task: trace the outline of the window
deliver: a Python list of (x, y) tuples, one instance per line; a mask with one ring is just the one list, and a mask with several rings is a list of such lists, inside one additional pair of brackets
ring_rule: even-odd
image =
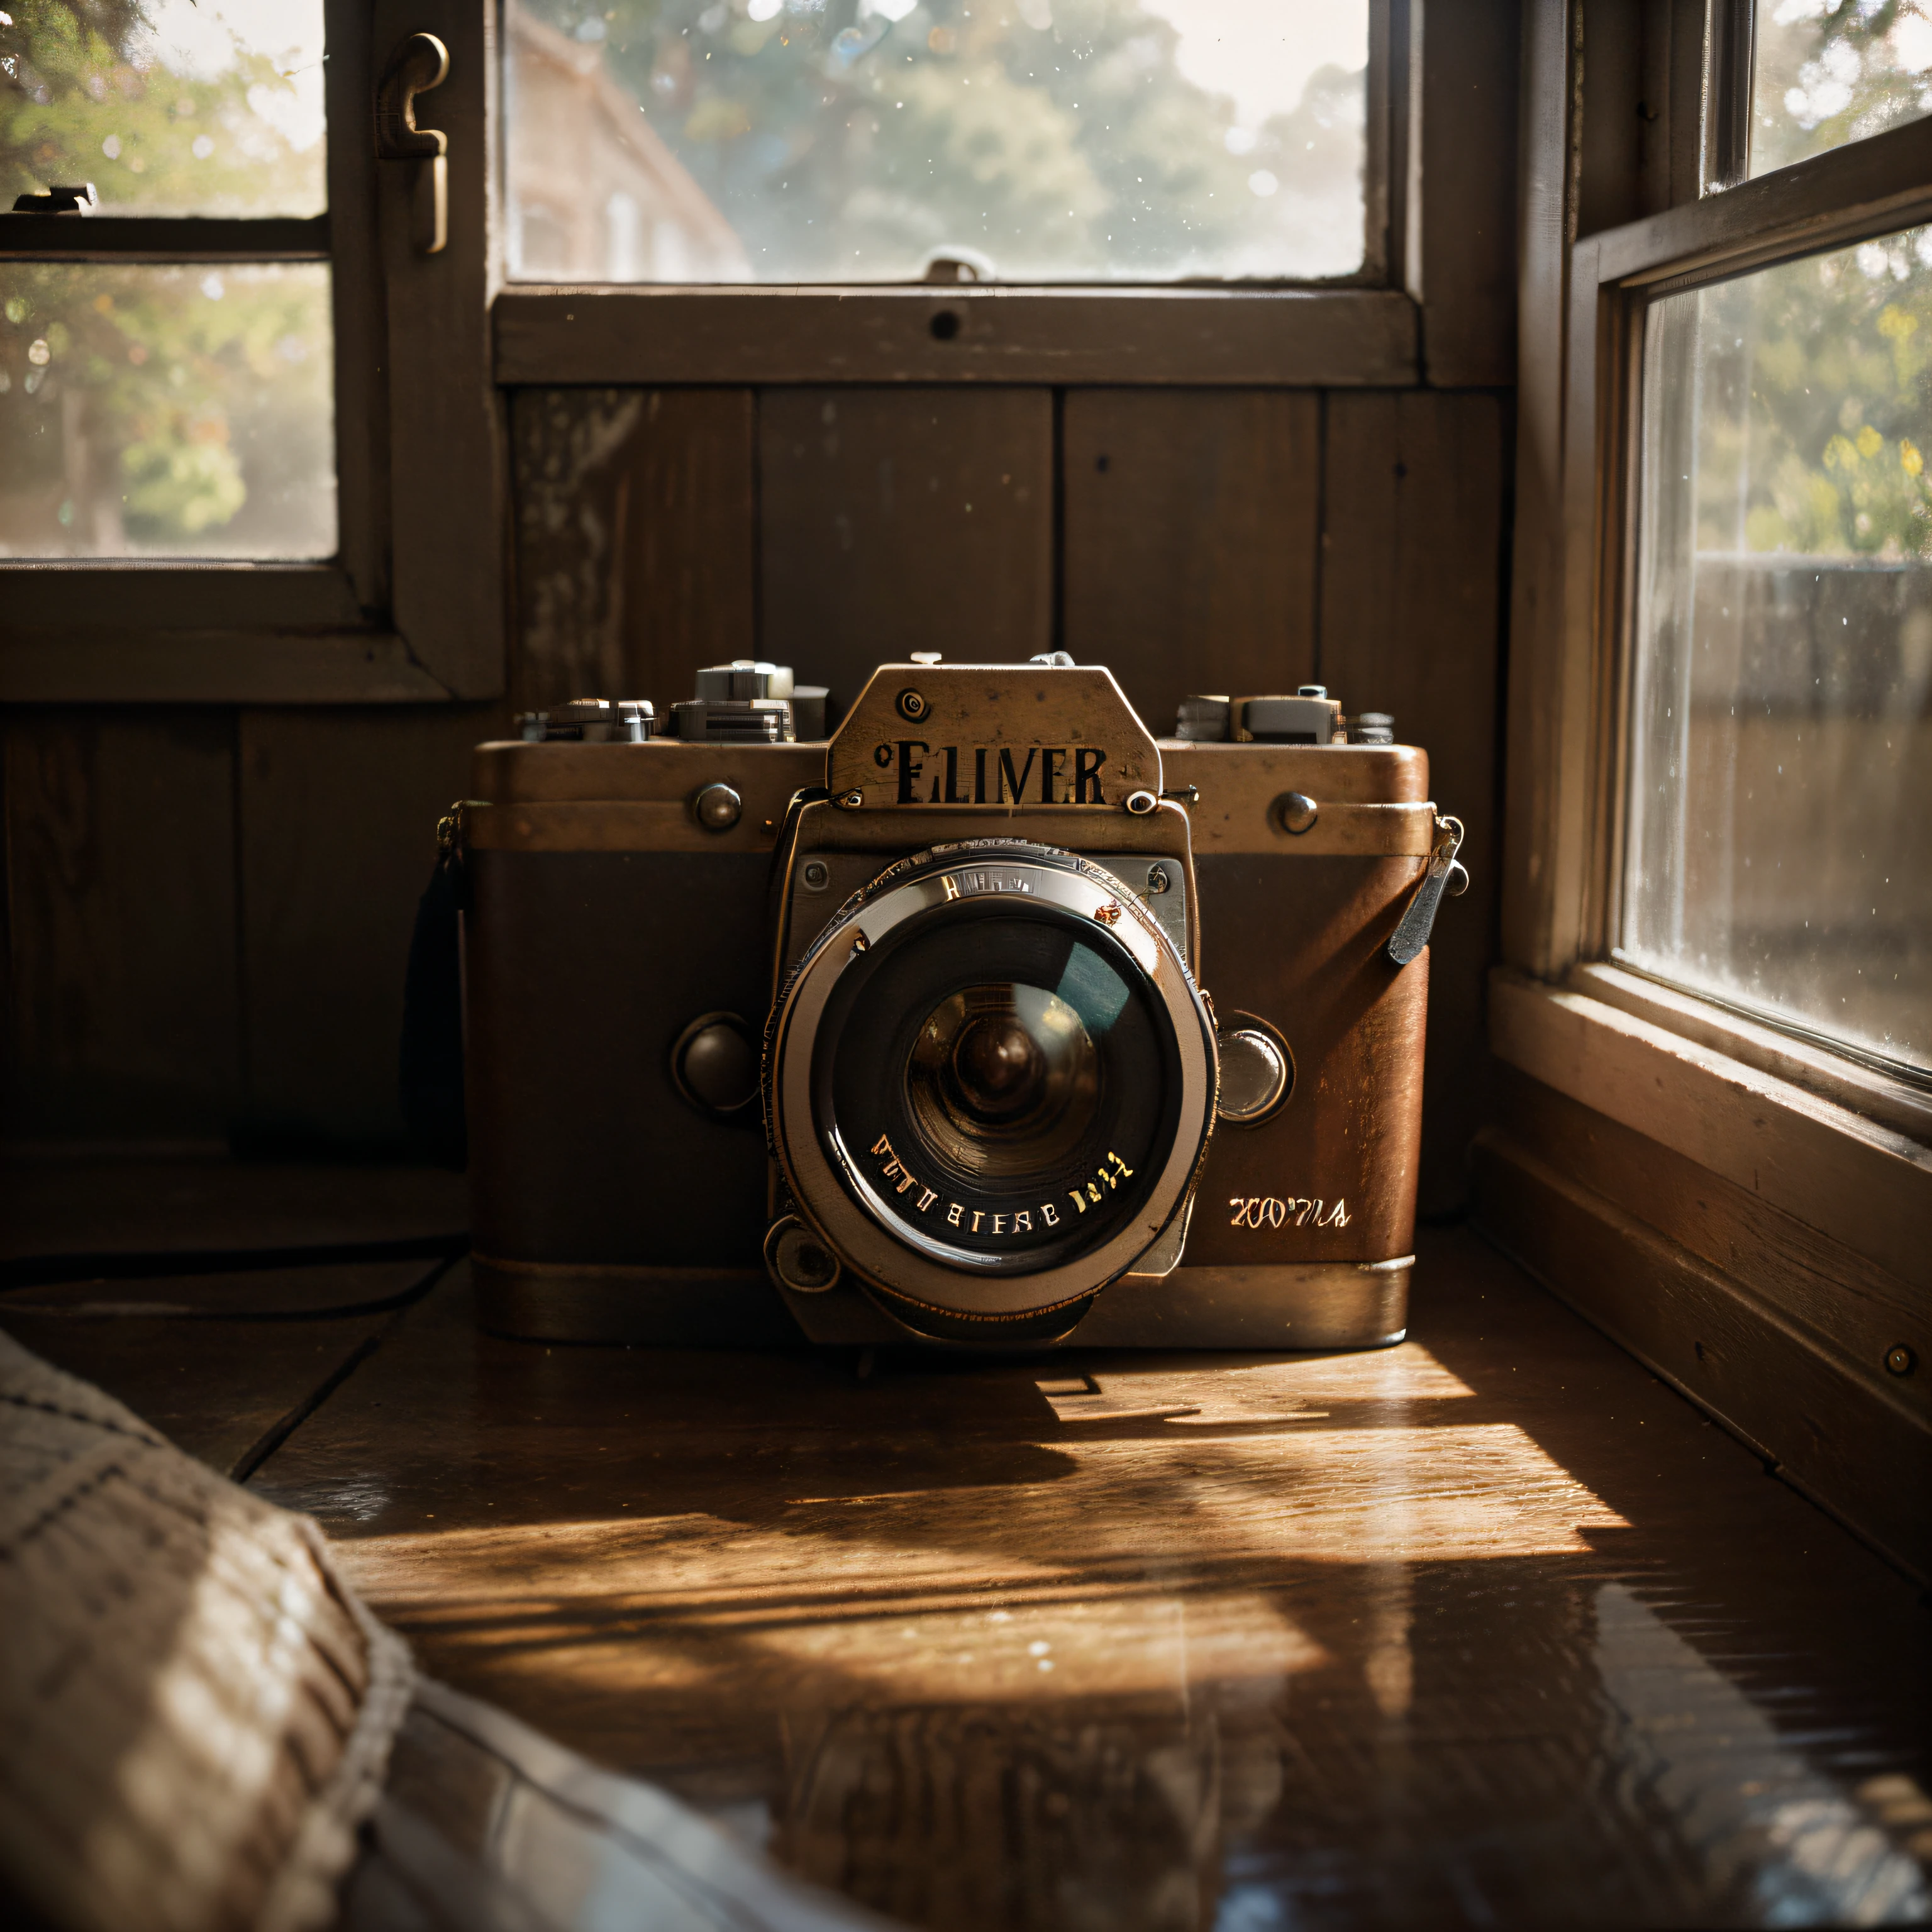
[(1617, 957), (1662, 977), (1906, 1072), (1932, 1073), (1932, 869), (1924, 863), (1932, 810), (1932, 230), (1918, 228), (1660, 298), (1643, 320), (1641, 484), (1628, 813)]
[(1857, 0), (1754, 0), (1756, 10), (1750, 93), (1749, 171), (1756, 176), (1932, 112), (1932, 10), (1924, 0), (1886, 0), (1886, 4)]
[[(1892, 1479), (1932, 1448), (1925, 1232), (1932, 1220), (1932, 46), (1918, 0), (1736, 0), (1654, 10), (1670, 31), (1587, 98), (1576, 64), (1614, 40), (1630, 10), (1583, 0), (1583, 10), (1528, 9), (1525, 59), (1545, 102), (1569, 89), (1568, 112), (1526, 123), (1524, 302), (1502, 951), (1490, 985), (1489, 1041), (1505, 1070), (1475, 1160), (1478, 1218), (1558, 1292), (1861, 1533), (1921, 1574), (1932, 1556), (1918, 1492)], [(1565, 233), (1570, 210), (1648, 206), (1641, 218)]]
[[(494, 0), (440, 0), (428, 42), (360, 0), (9, 0), (0, 28), (0, 700), (14, 702), (406, 703), (493, 696), (503, 689), (503, 410), (490, 382), (490, 104), (495, 92)], [(379, 79), (399, 116), (398, 76), (416, 88), (418, 130), (445, 142), (445, 160), (376, 158), (374, 107)], [(432, 248), (436, 180), (446, 186), (445, 246)]]
[(1369, 0), (532, 0), (506, 14), (508, 274), (526, 280), (683, 283), (897, 283), (934, 278), (1132, 284), (1197, 279), (1304, 280), (1354, 276), (1382, 251), (1367, 230), (1370, 26)]
[(0, 188), (8, 206), (32, 208), (56, 187), (86, 187), (130, 253), (166, 255), (168, 235), (133, 232), (112, 218), (234, 217), (232, 254), (189, 263), (103, 261), (94, 222), (78, 213), (34, 214), (40, 232), (20, 240), (45, 259), (0, 261), (0, 556), (29, 557), (191, 556), (301, 560), (328, 558), (338, 548), (331, 274), (325, 236), (308, 236), (309, 260), (288, 260), (284, 235), (268, 260), (262, 218), (322, 217), (326, 208), (321, 0), (167, 0), (86, 8), (64, 0), (37, 0), (0, 31)]

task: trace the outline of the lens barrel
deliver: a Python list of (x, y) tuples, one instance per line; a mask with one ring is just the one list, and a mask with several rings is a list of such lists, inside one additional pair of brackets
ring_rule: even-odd
[(892, 867), (840, 914), (803, 959), (779, 998), (766, 1067), (767, 1119), (786, 1178), (801, 1209), (859, 1276), (895, 1296), (955, 1316), (1010, 1320), (1088, 1296), (1132, 1264), (1180, 1209), (1200, 1160), (1214, 1114), (1214, 1058), (1207, 1011), (1174, 946), (1112, 874), (1078, 856), (1023, 841), (999, 840), (938, 848)]

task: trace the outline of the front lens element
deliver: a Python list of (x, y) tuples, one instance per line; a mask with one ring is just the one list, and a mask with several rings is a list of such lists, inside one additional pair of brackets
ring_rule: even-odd
[(906, 1072), (910, 1111), (927, 1145), (954, 1172), (982, 1179), (1024, 1177), (1044, 1162), (1058, 1165), (1090, 1126), (1100, 1085), (1099, 1054), (1076, 1010), (1058, 994), (1041, 987), (1006, 980), (978, 982), (950, 994), (935, 1006), (920, 1030)]
[(907, 922), (849, 968), (826, 1010), (816, 1054), (818, 1127), (860, 1202), (877, 1220), (934, 1258), (994, 1272), (1038, 1270), (1102, 1244), (1132, 1219), (1166, 1157), (1178, 1122), (1179, 1086), (1176, 1037), (1154, 988), (1130, 951), (1094, 920), (1052, 906), (989, 898), (939, 906)]

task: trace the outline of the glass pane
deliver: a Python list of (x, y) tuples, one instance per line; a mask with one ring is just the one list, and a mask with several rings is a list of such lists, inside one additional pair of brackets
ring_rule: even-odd
[(1364, 262), (1367, 0), (536, 0), (508, 10), (506, 39), (511, 273), (524, 279), (694, 283), (916, 281), (939, 256), (1006, 280), (1158, 280), (1190, 277), (1311, 278), (1351, 274)]
[(1646, 320), (1638, 608), (1622, 953), (1646, 969), (1899, 1063), (1932, 1070), (1932, 230), (1920, 230), (1658, 300)]
[(330, 280), (327, 266), (104, 266), (0, 263), (0, 556), (41, 557), (170, 556), (294, 560), (329, 556), (336, 548)]
[(305, 216), (325, 209), (322, 0), (10, 0), (0, 33), (0, 208), (55, 183), (94, 183), (102, 212)]
[(1932, 112), (1932, 15), (1922, 0), (1757, 0), (1750, 170), (1754, 176), (1871, 135)]

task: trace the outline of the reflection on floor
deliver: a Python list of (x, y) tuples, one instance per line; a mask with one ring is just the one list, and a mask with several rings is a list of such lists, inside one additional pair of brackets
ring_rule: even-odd
[(712, 1354), (538, 1347), (478, 1336), (469, 1322), (466, 1270), (370, 1262), (366, 1283), (264, 1276), (193, 1320), (154, 1312), (216, 1292), (178, 1277), (89, 1291), (142, 1314), (82, 1316), (83, 1286), (8, 1292), (0, 1320), (28, 1345), (141, 1406), (163, 1396), (177, 1438), (322, 1521), (374, 1606), (409, 1636), (426, 1669), (610, 1764), (663, 1782), (812, 1876), (920, 1926), (972, 1928), (1888, 1923), (1932, 1913), (1932, 1631), (1912, 1588), (1472, 1235), (1424, 1241), (1412, 1341), (1390, 1352), (1325, 1358), (1073, 1356), (986, 1362), (928, 1354)]

